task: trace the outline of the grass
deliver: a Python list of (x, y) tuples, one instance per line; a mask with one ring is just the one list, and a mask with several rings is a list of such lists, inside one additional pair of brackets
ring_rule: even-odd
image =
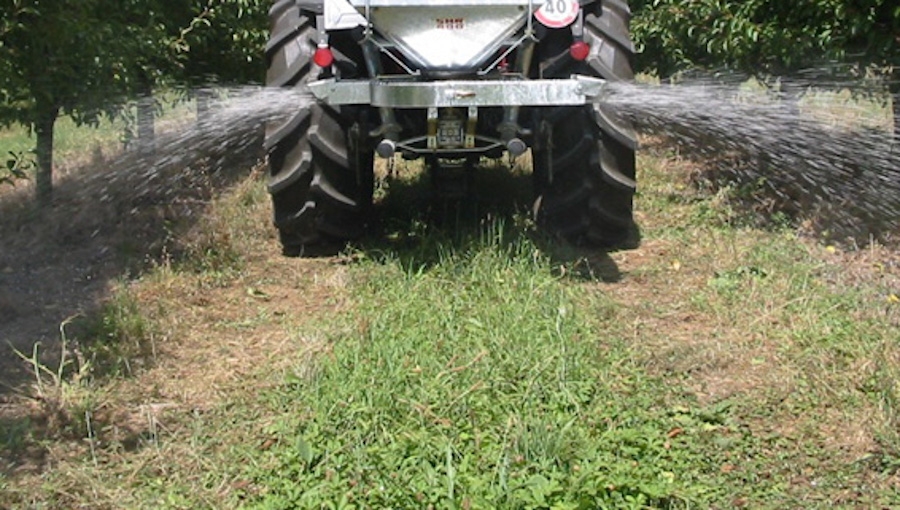
[[(852, 253), (803, 237), (787, 223), (747, 221), (737, 188), (712, 191), (696, 185), (697, 166), (660, 147), (650, 147), (640, 158), (642, 188), (636, 204), (644, 242), (637, 250), (608, 254), (549, 247), (516, 212), (521, 204), (503, 204), (500, 214), (481, 204), (446, 230), (403, 203), (423, 203), (412, 167), (389, 183), (385, 239), (367, 240), (337, 259), (303, 260), (279, 258), (264, 189), (257, 174), (233, 186), (204, 207), (202, 220), (171, 228), (172, 240), (160, 258), (135, 279), (118, 281), (107, 304), (74, 340), (113, 361), (81, 381), (87, 396), (79, 401), (93, 424), (78, 423), (75, 434), (49, 434), (32, 427), (40, 411), (1, 421), (0, 449), (12, 459), (0, 467), (0, 506), (131, 508), (724, 508), (887, 508), (900, 505), (900, 399), (897, 331), (900, 317), (897, 251), (878, 245)], [(494, 168), (485, 174), (497, 196), (527, 194), (516, 171), (507, 189)]]
[[(677, 279), (684, 288), (659, 301), (664, 289), (633, 303), (614, 299), (607, 288), (562, 277), (534, 245), (514, 229), (488, 228), (481, 238), (402, 261), (391, 258), (360, 264), (356, 296), (361, 305), (348, 333), (331, 340), (275, 394), (281, 417), (264, 430), (274, 443), (251, 474), (251, 508), (316, 508), (338, 501), (363, 507), (552, 508), (738, 506), (762, 507), (897, 504), (897, 494), (892, 482), (895, 444), (883, 440), (893, 429), (892, 412), (881, 415), (888, 423), (872, 419), (895, 391), (881, 374), (888, 364), (865, 366), (886, 350), (894, 352), (893, 327), (880, 312), (867, 317), (858, 292), (837, 290), (815, 275), (825, 268), (791, 232), (761, 233), (723, 228), (686, 233), (665, 224), (656, 235), (682, 239), (681, 264), (660, 270), (658, 285)], [(681, 315), (694, 316), (686, 331), (678, 322)], [(873, 375), (881, 381), (874, 389), (864, 385)]]
[[(113, 153), (119, 152), (133, 123), (120, 117), (115, 119), (100, 117), (96, 125), (79, 125), (69, 116), (62, 116), (57, 120), (54, 130), (54, 160), (56, 168), (67, 171), (92, 161), (98, 161)], [(10, 154), (21, 155), (27, 160), (32, 160), (36, 139), (27, 126), (13, 125), (0, 130), (0, 161), (5, 164)], [(159, 100), (162, 107), (158, 120), (163, 127), (168, 123), (179, 122), (190, 115), (192, 106), (191, 102), (177, 101), (174, 95), (168, 93), (160, 95)]]
[(628, 348), (618, 336), (602, 336), (581, 313), (585, 306), (615, 321), (614, 307), (597, 295), (596, 302), (580, 303), (572, 288), (551, 273), (550, 263), (533, 244), (498, 225), (489, 225), (481, 238), (454, 247), (440, 246), (433, 266), (403, 264), (394, 258), (364, 263), (353, 269), (359, 282), (354, 295), (359, 305), (349, 333), (329, 340), (323, 354), (310, 361), (275, 394), (282, 417), (266, 429), (276, 441), (252, 476), (260, 498), (252, 504), (263, 508), (318, 507), (337, 500), (363, 507), (426, 507), (519, 508), (671, 505), (692, 499), (698, 490), (675, 473), (693, 457), (666, 439), (675, 422), (658, 407), (662, 382), (648, 377), (628, 359)]
[[(125, 126), (121, 121), (112, 122), (103, 118), (96, 127), (86, 126), (78, 126), (70, 117), (66, 116), (58, 120), (54, 130), (55, 158), (57, 162), (72, 161), (90, 155), (92, 151), (107, 149), (117, 143)], [(28, 153), (34, 149), (35, 139), (26, 127), (16, 125), (0, 131), (0, 150), (5, 157), (9, 152), (20, 153)]]

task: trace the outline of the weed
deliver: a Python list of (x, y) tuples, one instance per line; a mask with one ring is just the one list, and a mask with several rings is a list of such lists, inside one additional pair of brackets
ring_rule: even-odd
[(30, 356), (14, 350), (17, 355), (31, 366), (34, 378), (31, 391), (27, 396), (38, 405), (37, 417), (50, 437), (63, 433), (76, 436), (85, 430), (90, 412), (96, 404), (87, 382), (91, 369), (91, 364), (81, 352), (78, 345), (71, 341), (66, 333), (66, 327), (74, 318), (69, 318), (61, 323), (59, 328), (61, 343), (60, 359), (54, 370), (40, 362), (40, 343), (35, 343)]
[(30, 171), (34, 168), (34, 160), (22, 152), (17, 152), (9, 151), (7, 159), (4, 166), (0, 167), (0, 185), (6, 184), (11, 185), (15, 185), (17, 181), (27, 179)]

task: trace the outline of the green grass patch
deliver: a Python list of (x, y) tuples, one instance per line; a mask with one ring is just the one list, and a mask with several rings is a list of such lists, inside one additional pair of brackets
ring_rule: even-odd
[(155, 353), (153, 342), (153, 326), (133, 294), (129, 290), (126, 283), (122, 283), (113, 295), (100, 309), (79, 321), (76, 325), (77, 337), (81, 339), (86, 355), (90, 357), (91, 368), (90, 373), (95, 377), (131, 376), (136, 371), (152, 363)]
[[(114, 145), (119, 142), (126, 126), (124, 122), (119, 120), (111, 121), (105, 118), (101, 119), (96, 126), (83, 125), (79, 126), (68, 116), (58, 118), (54, 131), (54, 155), (55, 161), (60, 162), (81, 158), (86, 155), (90, 155), (90, 151)], [(9, 152), (18, 153), (30, 153), (34, 148), (36, 141), (34, 136), (27, 127), (15, 125), (8, 128), (0, 130), (0, 154), (6, 156)]]
[[(649, 377), (634, 363), (622, 338), (601, 334), (583, 314), (576, 288), (553, 276), (549, 262), (529, 240), (498, 228), (489, 228), (481, 238), (438, 249), (435, 263), (399, 262), (394, 256), (356, 266), (356, 324), (298, 372), (276, 395), (283, 414), (268, 430), (278, 441), (251, 475), (261, 494), (250, 506), (264, 508), (375, 507), (412, 508), (570, 508), (686, 506), (709, 489), (702, 483), (683, 475), (686, 466), (703, 462), (669, 435), (678, 422), (675, 416), (660, 407), (663, 382)], [(599, 297), (590, 309), (614, 321), (615, 306)]]

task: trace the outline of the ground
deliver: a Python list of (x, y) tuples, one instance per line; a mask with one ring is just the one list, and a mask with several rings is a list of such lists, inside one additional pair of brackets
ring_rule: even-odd
[[(31, 206), (27, 184), (0, 194), (0, 336), (6, 345), (0, 351), (0, 423), (4, 430), (0, 504), (64, 507), (221, 507), (268, 494), (263, 482), (235, 468), (216, 465), (279, 451), (279, 419), (266, 396), (302, 373), (308, 357), (329, 357), (335, 338), (364, 334), (373, 326), (360, 313), (359, 283), (380, 274), (362, 263), (393, 250), (411, 275), (415, 264), (441, 266), (441, 258), (417, 260), (422, 224), (420, 188), (401, 177), (389, 183), (376, 238), (339, 257), (311, 259), (281, 258), (261, 177), (265, 169), (254, 155), (220, 172), (207, 172), (200, 161), (134, 197), (135, 180), (122, 176), (144, 158), (100, 156), (62, 173), (53, 209), (40, 211)], [(899, 355), (889, 336), (900, 324), (900, 252), (878, 243), (855, 250), (802, 236), (789, 226), (745, 226), (725, 195), (712, 195), (695, 185), (702, 168), (649, 139), (650, 149), (641, 154), (642, 190), (636, 210), (644, 241), (637, 249), (607, 254), (544, 245), (554, 281), (561, 281), (589, 317), (600, 299), (615, 324), (589, 319), (590, 327), (625, 341), (628, 363), (652, 380), (669, 381), (673, 390), (658, 397), (668, 437), (665, 449), (682, 439), (702, 453), (706, 439), (717, 445), (734, 444), (735, 458), (709, 457), (735, 489), (711, 506), (777, 506), (778, 497), (746, 490), (758, 476), (786, 480), (773, 490), (794, 504), (864, 506), (898, 502), (896, 438), (886, 437), (885, 420), (894, 424), (892, 383)], [(489, 204), (475, 213), (483, 224), (493, 214), (516, 224), (528, 201), (520, 196), (493, 213)], [(514, 195), (527, 188), (527, 178), (492, 167), (489, 178), (510, 178)], [(29, 359), (35, 351), (49, 370), (38, 377)], [(713, 422), (684, 404), (729, 416)], [(770, 462), (764, 457), (773, 451), (784, 458)], [(56, 373), (64, 350), (68, 365)], [(837, 465), (869, 467), (844, 472)], [(461, 372), (477, 358), (455, 367)]]

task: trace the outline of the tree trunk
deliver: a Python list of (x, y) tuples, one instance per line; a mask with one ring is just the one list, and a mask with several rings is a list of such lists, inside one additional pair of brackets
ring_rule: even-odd
[(151, 154), (155, 151), (155, 110), (156, 104), (152, 92), (152, 88), (148, 83), (142, 87), (142, 94), (138, 101), (137, 108), (137, 113), (138, 145), (140, 151)]
[(36, 158), (37, 162), (36, 177), (36, 198), (39, 205), (44, 206), (50, 205), (52, 199), (53, 185), (53, 160), (54, 138), (54, 127), (59, 111), (56, 106), (45, 108), (39, 108), (37, 117), (34, 126), (36, 137)]

